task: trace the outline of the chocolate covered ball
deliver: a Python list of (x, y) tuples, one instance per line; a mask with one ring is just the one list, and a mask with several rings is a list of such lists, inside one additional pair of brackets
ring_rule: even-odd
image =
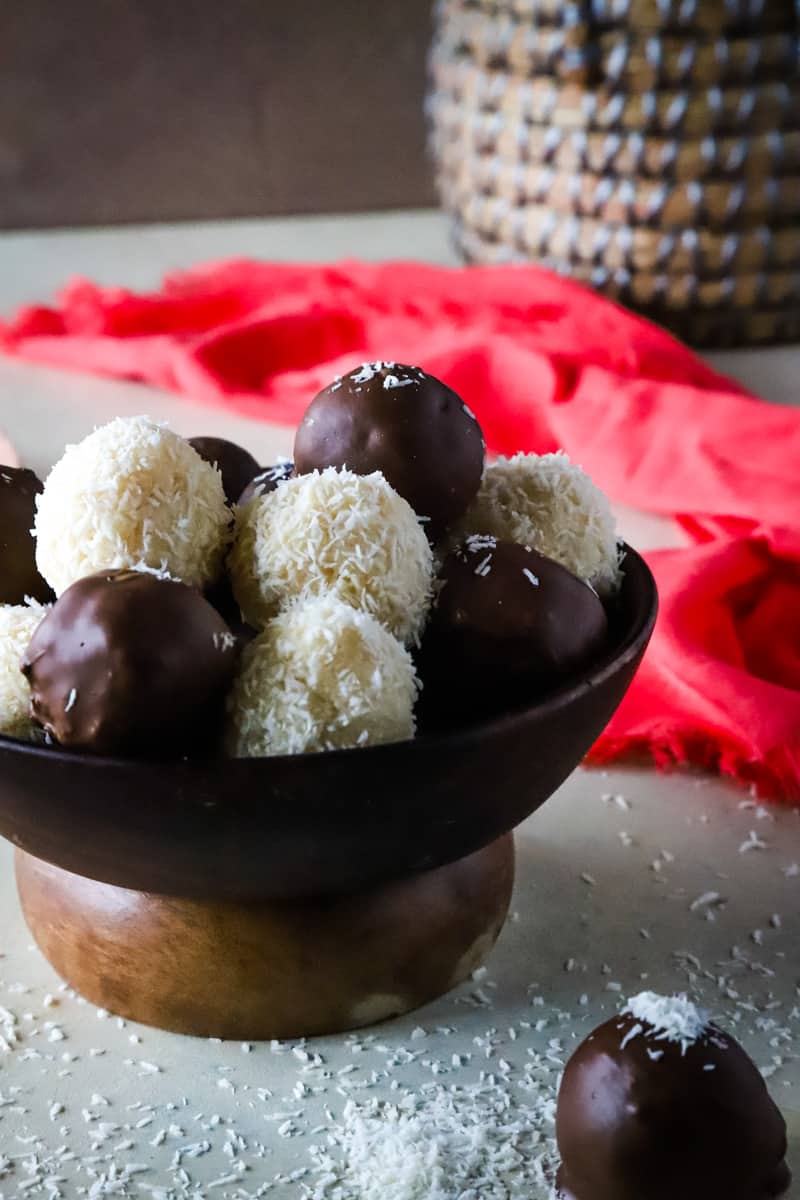
[(484, 467), (484, 439), (478, 422), (456, 393), (420, 368), (387, 362), (367, 363), (324, 389), (310, 404), (296, 433), (294, 458), (298, 475), (332, 466), (364, 475), (378, 470), (434, 532), (445, 529), (464, 513), (478, 491)]
[(43, 603), (52, 599), (52, 591), (37, 569), (35, 553), (36, 547), (32, 533), (35, 517), (36, 497), (43, 491), (43, 484), (31, 470), (0, 465), (0, 604), (23, 605), (27, 597)]
[(439, 574), (436, 599), (422, 645), (419, 670), (425, 685), (422, 698), (425, 725), (493, 713), (536, 698), (538, 694), (573, 679), (594, 660), (606, 642), (608, 627), (603, 605), (593, 591), (559, 564), (521, 545), (478, 535), (470, 537), (445, 559)]
[(204, 460), (217, 468), (221, 475), (226, 499), (229, 504), (235, 504), (246, 486), (260, 470), (257, 460), (246, 450), (237, 444), (223, 438), (209, 437), (189, 437), (188, 442)]
[(101, 572), (78, 581), (66, 590), (39, 625), (27, 649), (22, 667), (31, 688), (31, 711), (35, 720), (62, 746), (98, 754), (173, 758), (210, 745), (221, 730), (225, 694), (236, 664), (236, 639), (220, 616), (198, 591), (184, 584), (139, 571), (124, 569)]
[(253, 499), (275, 490), (279, 484), (291, 478), (294, 473), (294, 463), (287, 459), (283, 459), (270, 466), (260, 470), (257, 475), (253, 477), (238, 497), (238, 506), (243, 507)]
[(769, 1200), (786, 1192), (792, 1177), (785, 1161), (787, 1143), (785, 1122), (769, 1095), (762, 1076), (742, 1047), (683, 996), (666, 997), (647, 992), (633, 998), (620, 1015), (599, 1026), (579, 1047), (566, 1066), (557, 1102), (556, 1135), (562, 1162), (556, 1181), (560, 1200), (729, 1200)]

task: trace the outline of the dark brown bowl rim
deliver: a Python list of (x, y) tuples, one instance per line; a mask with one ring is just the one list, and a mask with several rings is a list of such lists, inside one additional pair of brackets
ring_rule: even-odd
[(624, 632), (623, 637), (607, 650), (580, 679), (553, 690), (544, 699), (453, 730), (425, 732), (405, 741), (300, 754), (251, 757), (201, 758), (177, 758), (161, 760), (96, 756), (25, 741), (0, 734), (0, 750), (34, 758), (41, 758), (50, 763), (76, 764), (82, 763), (99, 768), (151, 771), (154, 767), (169, 771), (190, 769), (195, 771), (209, 765), (216, 770), (222, 765), (234, 772), (242, 762), (251, 770), (255, 764), (264, 763), (266, 769), (272, 766), (306, 770), (312, 761), (321, 767), (358, 755), (364, 762), (364, 756), (376, 757), (395, 753), (403, 745), (411, 752), (439, 749), (457, 749), (463, 743), (491, 737), (498, 731), (507, 731), (527, 722), (534, 712), (551, 713), (568, 706), (578, 697), (599, 686), (624, 665), (639, 654), (651, 636), (658, 612), (658, 593), (653, 575), (645, 559), (625, 543), (621, 544), (625, 557), (635, 561), (644, 586), (640, 598), (641, 619)]

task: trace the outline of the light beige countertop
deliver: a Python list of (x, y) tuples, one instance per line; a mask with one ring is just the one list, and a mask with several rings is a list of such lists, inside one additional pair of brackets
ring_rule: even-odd
[[(593, 1024), (614, 1012), (621, 997), (643, 990), (689, 990), (738, 1036), (763, 1071), (779, 1106), (800, 1111), (800, 811), (761, 806), (747, 793), (701, 774), (622, 770), (577, 772), (517, 833), (517, 883), (511, 919), (479, 977), (413, 1015), (356, 1035), (291, 1045), (220, 1043), (182, 1038), (124, 1023), (69, 994), (31, 944), (17, 907), (9, 846), (0, 848), (0, 1197), (123, 1196), (173, 1198), (317, 1195), (348, 1200), (355, 1195), (315, 1173), (311, 1149), (340, 1127), (346, 1102), (397, 1101), (405, 1092), (470, 1085), (493, 1072), (497, 1094), (527, 1121), (544, 1120), (562, 1062)], [(231, 255), (317, 260), (357, 255), (374, 259), (407, 256), (452, 263), (443, 222), (437, 214), (418, 213), (0, 236), (0, 314), (23, 302), (45, 299), (78, 272), (104, 282), (149, 288), (169, 269)], [(0, 359), (0, 420), (27, 464), (44, 474), (63, 447), (113, 415), (147, 412), (186, 434), (220, 434), (242, 442), (265, 464), (291, 447), (291, 432), (134, 385), (79, 376)], [(714, 356), (714, 362), (772, 400), (793, 402), (800, 351), (779, 350)], [(623, 511), (622, 532), (640, 548), (676, 541), (671, 523)], [(795, 1174), (800, 1176), (800, 1132), (795, 1124), (791, 1152)], [(507, 1195), (538, 1194), (511, 1178)]]

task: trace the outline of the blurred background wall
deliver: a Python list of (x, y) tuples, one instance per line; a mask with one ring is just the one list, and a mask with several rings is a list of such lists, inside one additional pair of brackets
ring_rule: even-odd
[(429, 0), (135, 0), (0, 0), (0, 227), (13, 228), (405, 207), (435, 202), (431, 168), (426, 159), (423, 102), (431, 17)]

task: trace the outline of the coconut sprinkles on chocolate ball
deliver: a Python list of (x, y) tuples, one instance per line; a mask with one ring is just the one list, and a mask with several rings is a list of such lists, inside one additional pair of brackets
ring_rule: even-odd
[(308, 407), (295, 436), (294, 458), (298, 475), (328, 467), (345, 468), (357, 474), (381, 473), (433, 532), (441, 532), (462, 516), (477, 493), (483, 473), (485, 448), (482, 431), (474, 415), (451, 388), (419, 367), (380, 361), (362, 364), (321, 391)]
[(280, 458), (270, 466), (262, 469), (251, 479), (238, 496), (237, 504), (241, 507), (247, 505), (251, 500), (274, 490), (282, 483), (291, 478), (294, 473), (294, 464), (290, 459)]
[(30, 687), (32, 718), (61, 746), (96, 754), (170, 758), (212, 747), (221, 730), (224, 700), (236, 663), (236, 639), (220, 616), (196, 589), (153, 573), (127, 569), (106, 571), (81, 579), (65, 591), (35, 629), (21, 666)]
[(452, 664), (507, 677), (525, 676), (533, 683), (552, 685), (564, 681), (603, 647), (607, 634), (607, 620), (602, 604), (592, 589), (558, 563), (522, 545), (474, 534), (446, 559), (439, 574), (437, 599), (429, 623), (429, 635), (449, 645)]
[(786, 1124), (768, 1092), (759, 1070), (737, 1041), (716, 1025), (685, 996), (662, 996), (646, 991), (632, 998), (620, 1013), (594, 1030), (577, 1049), (565, 1068), (557, 1102), (556, 1135), (562, 1162), (557, 1179), (559, 1200), (771, 1200), (787, 1191), (792, 1176), (785, 1160), (787, 1145)]
[(520, 544), (500, 540), (490, 535), (471, 535), (444, 559), (435, 586), (435, 598), (418, 657), (420, 673), (425, 683), (421, 698), (421, 726), (428, 729), (447, 728), (497, 715), (520, 704), (529, 704), (561, 685), (577, 681), (595, 663), (608, 642), (608, 622), (602, 602), (589, 586), (556, 562)]

